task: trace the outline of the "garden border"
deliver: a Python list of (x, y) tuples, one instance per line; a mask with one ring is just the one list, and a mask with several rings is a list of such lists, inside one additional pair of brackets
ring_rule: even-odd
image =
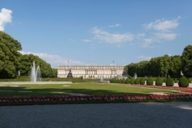
[(170, 94), (166, 95), (146, 94), (128, 94), (126, 95), (104, 95), (84, 96), (68, 96), (64, 95), (46, 96), (0, 96), (0, 106), (4, 106), (21, 105), (34, 105), (53, 104), (83, 104), (88, 103), (86, 104), (93, 103), (128, 103), (147, 102), (161, 102), (180, 101), (192, 101), (192, 94)]

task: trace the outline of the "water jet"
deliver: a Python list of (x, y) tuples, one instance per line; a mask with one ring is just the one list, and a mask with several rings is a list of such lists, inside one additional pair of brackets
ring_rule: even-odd
[(38, 65), (36, 69), (36, 66), (35, 61), (33, 61), (33, 64), (32, 64), (30, 76), (31, 82), (34, 82), (41, 81), (41, 73), (40, 68)]

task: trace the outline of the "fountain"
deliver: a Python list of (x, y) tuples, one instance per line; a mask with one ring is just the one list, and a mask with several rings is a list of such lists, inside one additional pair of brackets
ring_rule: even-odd
[(33, 61), (33, 64), (31, 68), (31, 72), (30, 76), (31, 82), (34, 82), (41, 81), (41, 73), (40, 68), (38, 65), (36, 69), (36, 66), (35, 61)]
[[(23, 85), (39, 84), (43, 85), (43, 84), (47, 85), (48, 84), (53, 84), (53, 85), (57, 84), (62, 85), (60, 84), (68, 85), (73, 83), (70, 81), (41, 81), (41, 75), (40, 66), (37, 65), (37, 67), (34, 60), (31, 67), (31, 71), (29, 77), (30, 75), (30, 81), (20, 81), (14, 82), (16, 81), (12, 82), (8, 81), (10, 82), (1, 82), (0, 80), (0, 86), (3, 86), (1, 85), (6, 86), (4, 85), (16, 87)], [(20, 76), (20, 71), (18, 71), (18, 76)], [(34, 83), (31, 83), (32, 82)]]

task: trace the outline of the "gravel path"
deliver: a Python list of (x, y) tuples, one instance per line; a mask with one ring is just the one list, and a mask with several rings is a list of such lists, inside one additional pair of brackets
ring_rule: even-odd
[(159, 103), (150, 103), (128, 104), (87, 104), (65, 105), (44, 105), (22, 106), (4, 106), (0, 107), (0, 128), (192, 128), (192, 103), (167, 103), (163, 104)]

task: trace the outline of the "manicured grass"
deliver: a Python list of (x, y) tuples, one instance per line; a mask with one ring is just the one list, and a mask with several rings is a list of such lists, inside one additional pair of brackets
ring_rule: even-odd
[(83, 94), (92, 95), (107, 95), (114, 94), (118, 95), (123, 94), (150, 94), (156, 92), (161, 92), (169, 94), (172, 93), (178, 93), (178, 91), (174, 89), (153, 88), (149, 86), (132, 86), (124, 84), (109, 84), (105, 83), (87, 82), (79, 83), (68, 84), (58, 85), (59, 84), (52, 85), (54, 84), (48, 85), (50, 84), (42, 85), (33, 84), (29, 85), (20, 85), (14, 86), (16, 85), (4, 86), (0, 86), (0, 95), (72, 95), (76, 94), (79, 95)]

